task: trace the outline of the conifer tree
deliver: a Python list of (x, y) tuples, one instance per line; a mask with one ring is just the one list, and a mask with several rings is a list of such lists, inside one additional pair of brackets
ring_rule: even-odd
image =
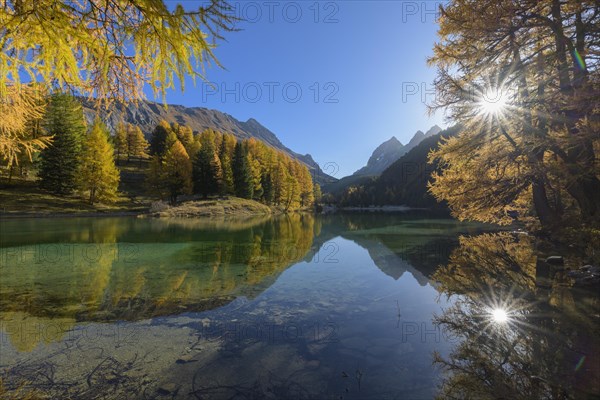
[(597, 2), (546, 0), (518, 2), (503, 0), (487, 1), (450, 1), (440, 8), (439, 40), (429, 61), (439, 69), (435, 83), (436, 96), (430, 110), (442, 109), (460, 127), (457, 135), (443, 142), (430, 156), (430, 161), (440, 166), (441, 172), (433, 174), (430, 191), (438, 200), (446, 202), (457, 218), (507, 224), (512, 224), (514, 215), (535, 217), (542, 228), (552, 232), (579, 213), (580, 221), (598, 224), (600, 220), (600, 178), (598, 174), (598, 150), (600, 142), (598, 132), (599, 109), (598, 104), (600, 60), (597, 56), (600, 8)]
[(120, 160), (123, 155), (127, 154), (127, 144), (128, 128), (128, 124), (121, 121), (117, 125), (115, 132), (115, 135), (113, 139), (116, 156), (116, 163), (118, 164)]
[(166, 142), (168, 134), (171, 130), (169, 125), (166, 121), (162, 120), (155, 128), (152, 133), (150, 143), (150, 155), (155, 156), (163, 157), (167, 149)]
[(307, 167), (296, 161), (294, 161), (295, 168), (294, 169), (295, 177), (298, 183), (299, 193), (299, 199), (301, 207), (308, 207), (313, 205), (314, 199), (314, 189), (312, 179), (308, 170)]
[(282, 160), (278, 160), (274, 168), (272, 176), (273, 198), (273, 204), (277, 205), (284, 204), (288, 196), (288, 187), (287, 182), (289, 174), (286, 170), (285, 166), (283, 165)]
[(273, 202), (273, 184), (272, 180), (271, 175), (270, 173), (266, 173), (262, 175), (261, 176), (261, 185), (263, 189), (262, 201), (266, 204), (269, 205)]
[(215, 150), (214, 133), (209, 130), (202, 133), (200, 141), (201, 146), (194, 163), (193, 169), (195, 192), (202, 194), (205, 199), (210, 194), (218, 193), (222, 182), (222, 170), (220, 162)]
[(176, 204), (178, 195), (187, 194), (191, 194), (192, 190), (192, 163), (182, 143), (178, 139), (169, 149), (165, 154), (164, 167), (161, 175), (161, 179), (170, 199), (171, 204)]
[(85, 131), (85, 121), (81, 104), (74, 97), (61, 93), (56, 93), (51, 96), (45, 118), (44, 127), (47, 135), (52, 136), (52, 144), (41, 151), (40, 158), (41, 162), (39, 172), (40, 186), (49, 191), (59, 194), (70, 194), (75, 188), (75, 180), (80, 158)]
[(322, 198), (322, 193), (321, 188), (319, 184), (314, 184), (313, 191), (314, 202), (318, 204), (319, 203), (321, 202)]
[(107, 1), (99, 0), (62, 1), (28, 0), (3, 0), (0, 9), (3, 47), (0, 53), (0, 94), (4, 94), (8, 88), (21, 86), (25, 82), (36, 81), (48, 88), (72, 88), (87, 97), (95, 96), (99, 99), (135, 100), (144, 98), (146, 85), (151, 87), (155, 95), (162, 94), (178, 80), (183, 87), (187, 76), (201, 77), (205, 62), (215, 61), (213, 50), (217, 39), (221, 39), (223, 32), (234, 30), (233, 22), (238, 19), (231, 13), (232, 7), (224, 1), (215, 0), (194, 9), (162, 0)]
[(114, 150), (108, 140), (109, 136), (107, 128), (98, 118), (94, 123), (84, 142), (82, 154), (77, 174), (77, 187), (80, 191), (89, 195), (89, 202), (93, 205), (96, 201), (107, 202), (112, 202), (116, 199), (118, 186), (120, 178), (118, 169), (116, 168), (114, 160)]
[(174, 131), (170, 130), (167, 135), (165, 142), (165, 154), (166, 156), (166, 151), (172, 147), (175, 143), (179, 141)]
[(249, 153), (247, 156), (247, 161), (250, 172), (252, 189), (252, 194), (253, 192), (252, 198), (259, 200), (262, 198), (263, 192), (261, 177), (261, 167), (260, 163), (256, 158), (252, 157)]
[[(51, 141), (51, 137), (44, 135), (39, 128), (44, 117), (48, 99), (45, 90), (41, 89), (39, 85), (12, 85), (0, 91), (0, 147), (0, 161), (5, 163), (11, 169), (22, 160), (27, 159), (28, 162), (32, 162), (34, 153), (46, 148)], [(36, 127), (33, 131), (29, 128)]]
[(236, 196), (248, 199), (252, 198), (253, 194), (253, 185), (252, 176), (245, 148), (242, 142), (237, 142), (235, 146), (233, 162), (233, 173), (235, 185), (235, 190)]
[(232, 161), (227, 151), (227, 148), (225, 140), (222, 140), (221, 146), (219, 154), (219, 158), (221, 165), (223, 173), (222, 188), (222, 194), (230, 194), (234, 193), (234, 181), (232, 165)]
[(131, 156), (136, 157), (139, 162), (139, 166), (141, 167), (142, 160), (148, 157), (148, 152), (149, 144), (145, 137), (140, 128), (136, 126), (137, 127), (132, 127), (132, 129), (129, 133), (131, 145), (130, 150)]
[(181, 125), (177, 123), (171, 123), (171, 131), (173, 131), (188, 153), (188, 156), (191, 150), (192, 152), (193, 146), (194, 138), (192, 129), (184, 125)]
[(149, 193), (158, 197), (162, 199), (166, 197), (167, 193), (162, 180), (162, 176), (164, 165), (164, 161), (157, 155), (153, 155), (150, 159), (148, 171), (147, 170), (145, 185), (148, 192)]

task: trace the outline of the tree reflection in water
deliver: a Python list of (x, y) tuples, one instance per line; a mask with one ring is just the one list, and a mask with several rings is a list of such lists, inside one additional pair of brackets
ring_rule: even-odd
[(457, 297), (457, 301), (434, 320), (436, 324), (450, 335), (460, 340), (447, 359), (435, 353), (433, 361), (445, 371), (438, 398), (517, 399), (556, 399), (591, 398), (600, 393), (598, 306), (597, 298), (567, 287), (557, 279), (549, 290), (535, 286), (537, 253), (532, 237), (501, 233), (460, 238), (460, 246), (452, 252), (448, 264), (438, 269), (432, 278), (440, 283), (439, 290), (450, 297)]
[(113, 219), (89, 219), (64, 221), (64, 230), (37, 227), (37, 236), (32, 222), (31, 235), (14, 235), (3, 241), (0, 256), (2, 275), (0, 283), (0, 336), (4, 334), (19, 351), (31, 352), (41, 343), (47, 344), (64, 340), (79, 322), (95, 322), (136, 321), (148, 318), (214, 309), (224, 305), (241, 296), (253, 298), (269, 287), (280, 273), (309, 254), (318, 225), (311, 214), (292, 214), (281, 217), (226, 221), (182, 219), (157, 220)]

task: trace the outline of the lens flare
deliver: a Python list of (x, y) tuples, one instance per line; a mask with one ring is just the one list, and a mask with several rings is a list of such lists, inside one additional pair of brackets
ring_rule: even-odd
[(491, 315), (494, 322), (502, 324), (502, 323), (506, 323), (508, 320), (508, 314), (505, 309), (500, 308), (496, 308), (491, 311)]
[(507, 106), (508, 100), (508, 96), (505, 90), (498, 88), (495, 89), (491, 88), (484, 93), (482, 93), (481, 97), (478, 103), (480, 112), (487, 114), (501, 114)]

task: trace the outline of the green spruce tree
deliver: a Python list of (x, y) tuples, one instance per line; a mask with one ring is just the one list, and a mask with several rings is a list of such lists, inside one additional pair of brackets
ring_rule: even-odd
[(161, 159), (165, 154), (168, 147), (166, 142), (170, 131), (171, 131), (170, 125), (165, 121), (163, 120), (156, 126), (152, 133), (150, 143), (150, 155), (155, 156), (159, 156)]
[(229, 153), (227, 147), (227, 140), (225, 134), (223, 134), (223, 138), (221, 142), (219, 153), (219, 158), (221, 165), (223, 173), (223, 178), (221, 188), (221, 194), (234, 194), (234, 182), (232, 166), (232, 161)]
[(232, 165), (236, 196), (248, 199), (251, 199), (253, 195), (253, 183), (252, 176), (245, 147), (242, 142), (237, 142), (234, 151), (234, 156)]
[(51, 95), (44, 123), (44, 128), (47, 134), (52, 137), (52, 143), (47, 148), (43, 149), (40, 155), (40, 165), (39, 169), (40, 187), (57, 194), (71, 194), (76, 186), (76, 175), (80, 163), (80, 159), (85, 132), (85, 121), (82, 106), (74, 97), (63, 93), (56, 93)]
[(214, 136), (212, 132), (208, 131), (202, 134), (200, 143), (201, 147), (194, 161), (193, 172), (195, 192), (201, 194), (205, 199), (209, 195), (219, 192), (222, 176), (222, 171), (219, 159), (215, 150)]

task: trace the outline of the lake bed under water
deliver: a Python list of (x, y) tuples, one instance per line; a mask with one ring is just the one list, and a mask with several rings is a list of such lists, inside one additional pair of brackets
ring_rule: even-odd
[[(211, 221), (199, 220), (116, 218), (18, 219), (0, 221), (0, 372), (5, 390), (14, 395), (30, 391), (53, 398), (172, 398), (425, 399), (459, 393), (480, 397), (488, 393), (559, 398), (591, 397), (599, 393), (597, 299), (559, 287), (541, 292), (536, 286), (535, 245), (492, 227), (410, 214), (360, 214), (320, 216), (295, 214), (273, 218)], [(508, 313), (507, 321), (493, 321), (493, 311), (500, 307)], [(511, 273), (501, 278), (495, 269), (508, 261)]]

